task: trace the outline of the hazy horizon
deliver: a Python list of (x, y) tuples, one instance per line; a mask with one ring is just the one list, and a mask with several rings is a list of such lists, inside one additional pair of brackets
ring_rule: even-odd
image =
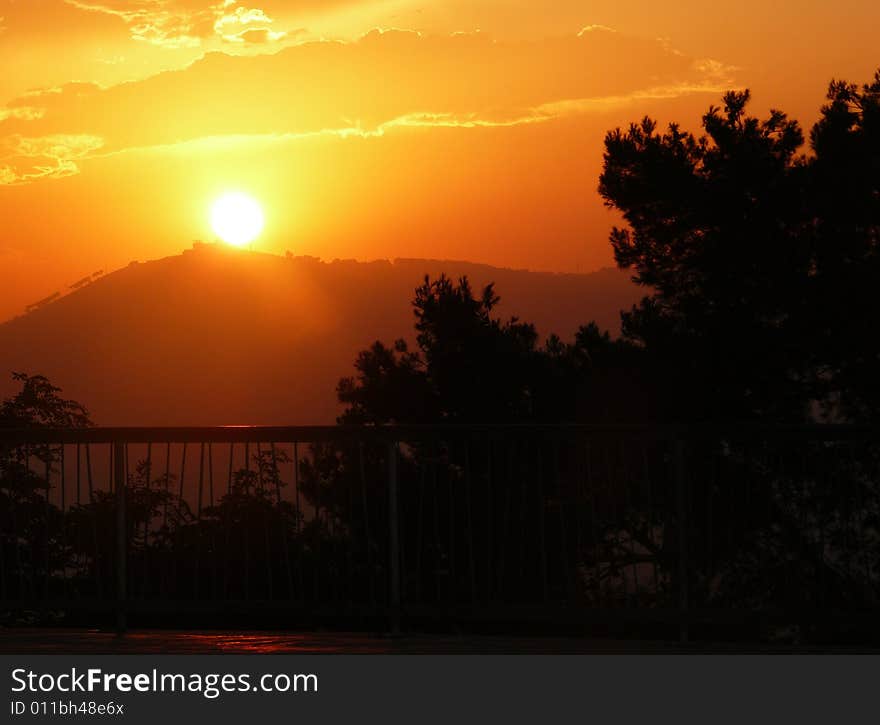
[[(587, 277), (591, 275), (611, 272), (627, 276), (628, 273), (620, 272), (613, 264), (586, 271), (568, 271), (546, 270), (490, 264), (466, 259), (404, 257), (359, 259), (355, 258), (323, 258), (311, 255), (295, 254), (288, 250), (282, 253), (250, 248), (236, 248), (219, 240), (213, 241), (194, 240), (190, 247), (182, 249), (178, 252), (150, 259), (135, 259), (117, 268), (99, 268), (88, 274), (71, 277), (71, 282), (51, 290), (46, 290), (46, 294), (11, 312), (7, 317), (0, 316), (0, 326), (44, 308), (82, 290), (99, 279), (124, 270), (134, 265), (158, 262), (179, 257), (187, 253), (202, 249), (222, 253), (264, 256), (281, 260), (306, 261), (326, 265), (355, 264), (367, 266), (385, 263), (390, 266), (415, 265), (423, 264), (427, 270), (442, 269), (444, 265), (454, 268), (468, 266), (488, 271), (493, 270), (565, 277)], [(419, 279), (413, 276), (413, 287)]]
[(620, 311), (636, 303), (642, 292), (617, 268), (589, 274), (556, 274), (507, 269), (450, 260), (323, 261), (307, 257), (288, 257), (203, 243), (176, 255), (132, 264), (104, 274), (31, 312), (0, 323), (0, 398), (14, 390), (13, 370), (46, 375), (68, 395), (86, 404), (100, 424), (287, 424), (332, 423), (340, 410), (334, 391), (340, 377), (352, 374), (355, 355), (378, 339), (388, 344), (399, 338), (414, 338), (411, 299), (425, 275), (468, 276), (476, 290), (492, 282), (501, 298), (499, 314), (534, 322), (543, 340), (552, 332), (571, 340), (579, 326), (594, 320), (614, 334), (619, 333)]

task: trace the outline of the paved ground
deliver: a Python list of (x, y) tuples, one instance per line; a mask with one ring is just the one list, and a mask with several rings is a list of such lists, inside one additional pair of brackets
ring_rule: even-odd
[(620, 640), (600, 640), (581, 638), (412, 635), (393, 637), (355, 633), (321, 632), (193, 632), (150, 630), (132, 631), (121, 637), (112, 633), (90, 630), (0, 628), (0, 653), (15, 654), (129, 654), (138, 653), (171, 654), (248, 653), (261, 654), (394, 653), (417, 654), (532, 654), (549, 653), (553, 654), (720, 653), (825, 653), (866, 651), (853, 648), (812, 648), (793, 645), (751, 645), (716, 643), (693, 643), (685, 645), (672, 642)]

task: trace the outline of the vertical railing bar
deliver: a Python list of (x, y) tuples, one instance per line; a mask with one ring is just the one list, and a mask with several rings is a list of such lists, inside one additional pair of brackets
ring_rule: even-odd
[(680, 621), (679, 636), (680, 642), (685, 643), (689, 640), (689, 620), (688, 609), (689, 605), (688, 588), (688, 533), (686, 480), (685, 441), (679, 436), (674, 442), (674, 475), (675, 479), (678, 520), (678, 575), (679, 613)]
[(301, 532), (302, 514), (300, 507), (299, 462), (298, 447), (298, 441), (293, 441), (293, 459), (294, 491), (296, 512), (295, 519), (295, 531), (297, 538), (296, 577), (297, 581), (297, 596), (302, 606), (305, 598), (303, 573), (302, 566), (302, 555), (303, 549)]
[(590, 526), (592, 543), (593, 565), (595, 584), (595, 593), (598, 604), (603, 602), (601, 578), (602, 573), (600, 557), (601, 553), (599, 542), (599, 529), (596, 500), (596, 494), (597, 490), (592, 467), (592, 442), (588, 440), (584, 442), (585, 456), (585, 469), (586, 483), (589, 490), (589, 500)]
[[(223, 563), (223, 595), (224, 599), (228, 599), (229, 593), (230, 566), (231, 551), (230, 550), (230, 526), (228, 522), (224, 521), (224, 546), (222, 559)], [(229, 447), (228, 473), (227, 484), (227, 497), (231, 497), (232, 493), (234, 442), (230, 442)]]
[[(81, 501), (81, 454), (80, 450), (81, 446), (78, 442), (76, 445), (76, 474), (75, 478), (76, 484), (76, 502), (78, 513), (82, 504)], [(83, 553), (76, 556), (76, 567), (75, 571), (79, 574), (80, 568), (84, 559)], [(83, 547), (82, 536), (77, 526), (77, 548), (82, 551)]]
[[(348, 520), (348, 529), (346, 537), (345, 555), (347, 571), (348, 574), (346, 578), (348, 584), (347, 589), (349, 607), (353, 610), (355, 595), (354, 586), (356, 565), (354, 559), (354, 547), (356, 546), (355, 535), (355, 519), (354, 506), (355, 495), (354, 491), (356, 484), (355, 480), (353, 476), (346, 476), (347, 484), (346, 490), (347, 496), (347, 512), (342, 522)], [(288, 570), (288, 578), (290, 577), (289, 568)]]
[(201, 563), (202, 535), (201, 517), (202, 515), (202, 503), (204, 490), (204, 471), (205, 443), (200, 441), (197, 503), (196, 550), (193, 582), (194, 584), (194, 598), (198, 601), (200, 593)]
[(81, 444), (77, 442), (76, 447), (76, 500), (78, 508), (81, 504)]
[(634, 531), (637, 524), (636, 513), (639, 505), (633, 505), (633, 484), (634, 480), (629, 466), (625, 440), (620, 438), (618, 446), (621, 458), (621, 467), (623, 478), (624, 504), (624, 521), (631, 520), (628, 533), (632, 572), (633, 576), (634, 595), (633, 599), (637, 602), (639, 593), (638, 556), (636, 550), (636, 539)]
[[(700, 445), (704, 455), (710, 456), (709, 467), (708, 486), (704, 493), (706, 497), (706, 555), (705, 559), (706, 571), (705, 577), (708, 581), (714, 576), (716, 555), (714, 538), (715, 530), (715, 513), (716, 489), (718, 493), (718, 500), (722, 499), (719, 469), (719, 458), (715, 440), (710, 445)], [(748, 491), (749, 483), (747, 479), (743, 490)], [(742, 525), (738, 532), (742, 536)], [(747, 508), (743, 510), (748, 512)]]
[(165, 468), (164, 481), (164, 489), (165, 495), (163, 499), (163, 526), (166, 530), (166, 536), (167, 534), (168, 504), (170, 489), (170, 460), (171, 456), (170, 452), (171, 448), (171, 443), (167, 441), (166, 446)]
[[(263, 526), (265, 559), (267, 572), (268, 600), (272, 600), (274, 589), (273, 583), (272, 560), (268, 529), (268, 512), (265, 506), (261, 506), (263, 513)], [(256, 458), (257, 466), (257, 488), (259, 499), (262, 504), (265, 493), (265, 464), (261, 442), (258, 441)]]
[(574, 543), (573, 577), (577, 577), (577, 571), (583, 550), (583, 537), (581, 521), (581, 507), (583, 496), (583, 473), (582, 446), (579, 437), (571, 442), (572, 475), (573, 491), (573, 503), (572, 508), (575, 538)]
[(116, 515), (116, 627), (117, 635), (123, 635), (126, 629), (126, 619), (127, 573), (126, 569), (127, 547), (127, 537), (125, 507), (126, 503), (125, 460), (125, 444), (118, 441), (113, 444), (114, 456), (114, 468)]
[(86, 469), (89, 499), (89, 503), (92, 515), (92, 528), (94, 548), (94, 558), (96, 585), (96, 589), (99, 599), (103, 599), (103, 579), (101, 575), (101, 569), (100, 562), (101, 554), (99, 546), (97, 527), (97, 519), (98, 513), (94, 496), (94, 488), (91, 461), (90, 444), (85, 443), (86, 463)]
[[(726, 530), (727, 548), (729, 552), (734, 550), (734, 537), (733, 530), (735, 514), (735, 492), (737, 488), (736, 481), (728, 481), (727, 489), (724, 493), (727, 501), (727, 518), (726, 526), (722, 525)], [(744, 445), (743, 453), (744, 475), (737, 478), (738, 481), (745, 481), (746, 486), (750, 485), (753, 477), (753, 473), (751, 461), (750, 447), (748, 441)], [(719, 531), (719, 539), (723, 536), (725, 532)], [(772, 501), (772, 490), (768, 492)]]
[(487, 603), (491, 602), (493, 594), (492, 583), (494, 537), (493, 526), (493, 497), (492, 474), (492, 441), (491, 436), (487, 436), (487, 472), (486, 476), (487, 504), (487, 519), (486, 532), (487, 544), (486, 589)]
[(388, 459), (387, 463), (388, 467), (387, 477), (388, 491), (389, 538), (391, 624), (392, 634), (400, 634), (400, 570), (399, 547), (398, 494), (398, 443), (394, 441), (388, 444), (387, 453)]
[[(244, 511), (243, 542), (245, 564), (244, 569), (244, 594), (245, 600), (250, 600), (250, 524), (250, 508), (246, 505)], [(245, 488), (244, 495), (250, 495), (250, 449), (249, 442), (246, 442), (244, 454), (245, 460), (245, 475), (243, 479)]]
[(314, 556), (314, 561), (312, 569), (312, 586), (313, 602), (320, 602), (320, 590), (319, 571), (322, 567), (321, 556), (322, 549), (321, 544), (321, 540), (323, 536), (321, 529), (321, 505), (322, 481), (320, 475), (315, 477), (315, 501), (313, 509), (313, 530), (314, 544), (313, 548)]
[(212, 510), (214, 507), (214, 487), (213, 464), (213, 446), (210, 441), (208, 444), (208, 469), (209, 491), (209, 506)]
[(181, 464), (179, 486), (179, 505), (181, 505), (181, 516), (183, 512), (182, 505), (184, 501), (184, 492), (185, 470), (186, 464), (187, 444), (185, 441), (182, 445)]
[(149, 539), (152, 509), (152, 442), (147, 442), (146, 463), (145, 488), (144, 492), (145, 500), (144, 516), (143, 539), (143, 573), (141, 579), (141, 589), (145, 600), (148, 594), (148, 585), (147, 578), (149, 570), (149, 554), (150, 544)]
[[(215, 602), (218, 600), (218, 587), (217, 564), (218, 560), (216, 546), (216, 528), (213, 524), (210, 528), (210, 539), (209, 543), (210, 549), (211, 588), (212, 596)], [(215, 518), (217, 513), (214, 509), (214, 496), (213, 453), (213, 445), (210, 441), (208, 444), (208, 471), (209, 493), (209, 506)]]
[(464, 497), (466, 504), (466, 512), (468, 532), (469, 574), (471, 594), (471, 605), (475, 604), (477, 599), (475, 561), (474, 538), (471, 497), (472, 497), (470, 458), (469, 452), (470, 446), (469, 440), (465, 438), (463, 443), (464, 449), (465, 483), (465, 488)]
[(446, 477), (448, 486), (448, 507), (449, 541), (448, 566), (449, 588), (450, 594), (454, 593), (456, 602), (458, 601), (457, 591), (458, 593), (455, 559), (456, 516), (455, 511), (456, 498), (454, 490), (455, 482), (452, 475), (452, 466), (450, 462), (452, 458), (452, 449), (451, 444), (447, 443)]
[(446, 584), (445, 574), (448, 570), (444, 566), (445, 548), (441, 542), (440, 525), (440, 500), (438, 480), (439, 455), (437, 441), (432, 437), (430, 445), (430, 475), (432, 504), (431, 508), (434, 558), (433, 563), (433, 576), (434, 588), (439, 604), (445, 591), (442, 587)]
[[(859, 535), (857, 541), (857, 547), (861, 559), (863, 563), (864, 574), (866, 585), (870, 586), (873, 575), (871, 565), (871, 557), (865, 554), (865, 536)], [(857, 508), (860, 511), (866, 511), (864, 499), (865, 495), (857, 480), (855, 485)], [(854, 441), (844, 445), (844, 449), (848, 451), (848, 456), (851, 467), (850, 476), (853, 475), (852, 470), (856, 468), (855, 461)], [(824, 555), (821, 567), (824, 569)]]
[[(0, 602), (6, 601), (10, 597), (7, 590), (6, 556), (5, 537), (6, 532), (0, 532)], [(14, 514), (15, 504), (14, 500), (10, 495), (9, 499), (10, 525), (12, 524)], [(10, 539), (14, 538), (17, 544), (18, 535), (14, 526), (9, 533)]]
[(45, 612), (49, 597), (50, 567), (51, 565), (50, 560), (51, 556), (50, 549), (50, 503), (51, 481), (51, 445), (47, 444), (44, 450), (45, 460), (45, 481), (46, 489), (44, 499), (44, 550), (45, 548), (43, 591), (41, 609)]
[[(178, 513), (175, 530), (178, 540), (180, 540), (180, 532), (183, 528), (185, 513), (188, 506), (185, 502), (184, 496), (185, 476), (186, 465), (187, 443), (183, 441), (181, 454), (180, 475), (178, 485), (178, 498), (177, 507)], [(178, 576), (178, 557), (172, 554), (171, 561), (171, 585), (175, 590), (175, 594), (180, 591)]]
[(301, 514), (300, 509), (299, 469), (298, 442), (294, 440), (293, 445), (293, 469), (294, 493), (296, 512), (296, 516), (295, 520), (296, 524), (296, 532), (299, 533), (300, 529), (300, 518)]
[(65, 444), (63, 441), (59, 447), (60, 471), (61, 499), (60, 503), (61, 509), (60, 525), (61, 557), (61, 567), (63, 587), (62, 591), (67, 595), (69, 594), (69, 582), (67, 560), (67, 553), (66, 510), (66, 483), (67, 481), (65, 469), (66, 465)]
[(613, 559), (611, 566), (612, 571), (617, 569), (618, 558), (620, 549), (619, 542), (621, 527), (621, 519), (619, 511), (619, 503), (617, 499), (618, 488), (615, 484), (615, 475), (610, 450), (613, 441), (608, 440), (602, 444), (602, 458), (605, 470), (605, 490), (607, 497), (613, 529), (613, 552), (609, 551)]
[[(163, 481), (163, 486), (164, 492), (162, 509), (162, 529), (163, 535), (167, 541), (171, 539), (168, 524), (168, 508), (170, 496), (170, 480), (172, 475), (170, 471), (171, 453), (171, 443), (166, 441), (165, 456), (165, 461)], [(160, 574), (159, 591), (161, 596), (165, 596), (168, 590), (169, 560), (168, 550), (163, 557), (159, 569)], [(173, 550), (170, 555), (173, 557)]]
[(513, 452), (513, 447), (508, 440), (507, 445), (508, 450), (507, 463), (507, 475), (504, 484), (504, 500), (501, 524), (499, 528), (499, 545), (497, 568), (496, 591), (500, 593), (503, 599), (506, 595), (504, 590), (506, 557), (510, 536), (510, 513), (513, 470), (511, 457)]
[[(641, 446), (643, 472), (647, 494), (648, 526), (648, 531), (647, 535), (653, 548), (655, 544), (654, 537), (654, 528), (655, 512), (653, 488), (646, 448), (648, 443), (642, 441)], [(659, 588), (659, 582), (657, 560), (657, 555), (651, 550), (651, 562), (653, 577), (655, 601), (658, 594)]]
[(86, 461), (86, 469), (89, 500), (92, 504), (94, 495), (94, 488), (92, 472), (90, 449), (90, 443), (85, 443)]
[[(634, 594), (638, 594), (638, 577), (637, 558), (635, 546), (635, 539), (633, 529), (635, 522), (633, 518), (634, 511), (632, 490), (632, 478), (627, 461), (625, 440), (619, 438), (617, 447), (620, 458), (620, 468), (622, 476), (623, 508), (622, 522), (626, 528), (626, 537), (628, 541), (630, 564), (633, 576)], [(628, 595), (628, 586), (624, 577), (624, 585), (625, 591)], [(627, 596), (626, 605), (628, 606), (633, 598)]]
[(204, 496), (204, 470), (205, 448), (205, 443), (201, 441), (200, 446), (199, 473), (198, 484), (197, 521), (201, 521), (203, 494)]
[[(821, 505), (825, 497), (825, 491), (829, 490), (829, 483), (834, 479), (827, 464), (828, 450), (820, 450), (821, 463), (819, 477), (821, 488), (814, 492), (817, 503), (816, 523), (819, 533), (819, 539), (817, 544), (819, 559), (818, 586), (819, 590), (817, 599), (819, 604), (820, 611), (824, 614), (827, 608), (825, 559), (826, 553), (826, 535), (825, 512)], [(853, 470), (849, 470), (848, 480), (853, 476)], [(745, 507), (748, 511), (747, 501)], [(844, 532), (844, 541), (846, 537)]]
[(370, 528), (369, 517), (369, 511), (366, 484), (365, 459), (364, 452), (364, 441), (358, 441), (359, 457), (359, 471), (361, 487), (361, 499), (364, 521), (364, 525), (366, 544), (367, 567), (370, 592), (370, 602), (374, 608), (376, 604), (375, 585), (375, 576), (372, 553), (373, 545)]
[(561, 548), (562, 560), (569, 597), (573, 600), (575, 596), (576, 584), (574, 573), (569, 563), (567, 531), (565, 516), (565, 500), (563, 496), (563, 487), (560, 464), (561, 452), (561, 446), (558, 436), (554, 441), (553, 447), (555, 483), (560, 523), (560, 529), (559, 534), (561, 542)]
[(289, 545), (287, 531), (284, 525), (282, 502), (280, 473), (278, 467), (276, 447), (274, 442), (270, 442), (270, 447), (276, 491), (276, 504), (278, 511), (279, 524), (285, 560), (285, 568), (288, 587), (288, 596), (291, 600), (293, 596), (293, 589), (289, 550)]
[[(129, 536), (128, 523), (126, 520), (125, 536), (126, 548), (126, 574), (125, 578), (126, 586), (126, 599), (131, 598), (135, 592), (130, 581), (129, 552), (132, 541), (136, 536), (137, 530), (137, 521), (132, 517), (131, 524), (131, 536)], [(122, 478), (123, 491), (126, 497), (124, 512), (128, 517), (128, 499), (129, 464), (128, 443), (123, 443), (122, 455), (123, 465), (123, 480)]]
[(543, 458), (541, 454), (540, 441), (535, 442), (536, 451), (538, 498), (539, 545), (542, 586), (544, 603), (549, 600), (549, 592), (548, 569), (547, 561), (545, 520), (546, 516), (546, 506), (543, 477)]
[(519, 510), (520, 527), (519, 544), (519, 586), (522, 587), (526, 577), (526, 571), (528, 524), (528, 498), (527, 494), (528, 484), (528, 466), (527, 449), (523, 445), (522, 454), (521, 472), (519, 476), (519, 491), (520, 495)]
[(60, 500), (61, 512), (64, 513), (66, 509), (66, 495), (65, 486), (66, 482), (65, 467), (65, 444), (61, 443), (59, 447), (60, 475), (60, 482), (61, 486), (60, 493)]
[[(17, 523), (17, 505), (13, 500), (10, 510), (11, 526), (14, 539), (15, 561), (15, 568), (18, 573), (18, 598), (24, 599), (26, 595), (25, 592), (25, 576), (24, 567), (22, 559), (20, 542), (21, 538), (19, 534)], [(17, 460), (16, 463), (20, 463), (20, 454), (17, 448), (16, 455)]]
[(227, 484), (227, 494), (231, 494), (233, 476), (234, 456), (234, 449), (235, 443), (230, 441), (229, 450), (228, 475)]
[(418, 462), (418, 495), (416, 540), (415, 564), (416, 600), (421, 603), (424, 600), (422, 582), (422, 554), (424, 535), (424, 520), (425, 516), (424, 512), (426, 480), (425, 456), (423, 454)]
[[(7, 598), (11, 598), (8, 592), (7, 582), (5, 541), (4, 540), (6, 531), (0, 534), (0, 602), (5, 602)], [(12, 524), (15, 505), (14, 500), (10, 497), (9, 505), (10, 511), (10, 525)], [(17, 532), (14, 527), (9, 533), (11, 538), (15, 538), (17, 544)]]

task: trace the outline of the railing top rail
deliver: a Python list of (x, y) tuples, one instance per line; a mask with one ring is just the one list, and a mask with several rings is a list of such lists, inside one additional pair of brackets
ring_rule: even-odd
[(443, 425), (332, 426), (224, 426), (202, 427), (150, 427), (30, 428), (0, 429), (0, 445), (44, 444), (127, 443), (225, 443), (355, 441), (413, 442), (423, 440), (451, 439), (522, 438), (595, 438), (608, 437), (662, 440), (683, 439), (761, 439), (798, 438), (814, 440), (880, 439), (880, 428), (872, 426), (829, 424), (779, 425), (763, 424), (731, 424), (671, 425), (627, 424), (604, 425), (568, 424), (447, 424)]

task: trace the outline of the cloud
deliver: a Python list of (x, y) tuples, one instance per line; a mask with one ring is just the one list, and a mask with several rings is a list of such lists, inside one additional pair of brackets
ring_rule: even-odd
[[(277, 136), (303, 138), (314, 135), (381, 135), (397, 129), (461, 128), (504, 128), (605, 111), (640, 102), (703, 93), (717, 93), (735, 85), (733, 68), (716, 60), (692, 58), (667, 46), (666, 42), (601, 31), (527, 42), (498, 42), (482, 33), (429, 36), (410, 31), (376, 30), (353, 42), (311, 42), (291, 45), (273, 54), (240, 57), (213, 51), (186, 68), (106, 88), (83, 82), (17, 98), (0, 111), (0, 137), (101, 139), (101, 146), (89, 145), (83, 154), (61, 153), (36, 176), (27, 174), (7, 157), (1, 161), (14, 172), (16, 181), (75, 173), (77, 162), (93, 155), (188, 142), (204, 138)], [(271, 30), (247, 26), (265, 22), (267, 16), (226, 0), (221, 9), (237, 18), (218, 27), (245, 42), (265, 42)]]
[(76, 174), (79, 170), (77, 162), (103, 146), (103, 139), (89, 135), (54, 135), (39, 137), (27, 137), (15, 135), (2, 140), (0, 147), (0, 184), (17, 184), (44, 178), (59, 178)]
[(198, 46), (201, 42), (201, 38), (210, 33), (213, 15), (209, 10), (195, 11), (168, 3), (163, 0), (107, 0), (103, 2), (90, 2), (86, 0), (63, 0), (68, 4), (81, 10), (112, 15), (120, 18), (125, 22), (133, 39), (165, 47), (173, 48)]
[(12, 108), (0, 109), (0, 122), (9, 118), (23, 120), (35, 120), (40, 118), (46, 113), (44, 109), (28, 106), (20, 106)]
[(228, 37), (225, 39), (235, 42), (242, 42), (250, 44), (262, 44), (275, 42), (283, 39), (290, 34), (286, 31), (273, 31), (266, 28), (253, 29), (245, 30), (232, 37)]
[[(241, 6), (237, 0), (220, 0), (213, 2), (190, 0), (105, 0), (98, 2), (87, 0), (64, 0), (67, 4), (84, 11), (101, 13), (119, 17), (128, 27), (132, 39), (167, 48), (199, 47), (208, 39), (217, 39), (230, 42), (271, 42), (283, 39), (287, 32), (268, 30), (275, 21), (262, 8)], [(255, 40), (261, 35), (254, 35), (251, 41), (243, 35), (252, 31), (261, 33), (262, 40)]]
[(594, 32), (603, 32), (616, 33), (617, 31), (613, 28), (604, 25), (598, 24), (592, 24), (582, 28), (578, 33), (578, 37), (582, 37), (586, 34)]
[[(218, 10), (218, 17), (214, 24), (214, 32), (225, 40), (232, 42), (245, 42), (244, 35), (248, 33), (263, 33), (265, 38), (269, 38), (269, 31), (268, 26), (275, 21), (260, 8), (247, 8), (243, 6), (232, 7), (236, 3), (227, 1)], [(279, 33), (275, 39), (283, 38), (285, 33)]]
[(532, 108), (491, 117), (470, 113), (465, 114), (418, 112), (393, 118), (374, 126), (368, 126), (355, 122), (338, 126), (298, 132), (275, 133), (235, 134), (207, 136), (185, 141), (128, 149), (134, 151), (159, 150), (170, 151), (199, 149), (205, 151), (226, 149), (235, 145), (297, 141), (323, 136), (332, 136), (340, 138), (378, 138), (397, 129), (442, 128), (453, 129), (506, 128), (544, 123), (592, 112), (603, 112), (632, 105), (637, 102), (674, 99), (693, 94), (720, 93), (730, 87), (704, 83), (655, 87), (622, 95), (575, 99), (543, 104)]

